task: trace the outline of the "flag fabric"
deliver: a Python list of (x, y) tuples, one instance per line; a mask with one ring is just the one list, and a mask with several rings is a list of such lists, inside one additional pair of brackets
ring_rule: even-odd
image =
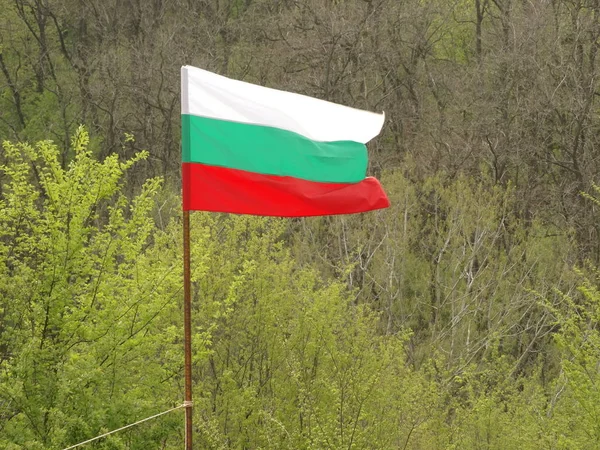
[(291, 217), (359, 213), (389, 207), (389, 201), (379, 182), (366, 174), (368, 161), (366, 143), (380, 133), (385, 115), (355, 109), (302, 95), (273, 89), (227, 78), (195, 67), (184, 66), (181, 71), (182, 89), (182, 180), (184, 209), (257, 215)]

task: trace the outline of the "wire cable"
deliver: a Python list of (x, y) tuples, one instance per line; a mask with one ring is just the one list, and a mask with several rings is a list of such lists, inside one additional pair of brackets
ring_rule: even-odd
[(181, 408), (188, 407), (188, 402), (185, 403), (173, 408), (154, 415), (138, 421), (134, 423), (130, 424), (95, 437), (91, 439), (87, 440), (66, 448), (63, 450), (70, 450), (102, 438), (112, 434), (134, 426), (144, 422), (163, 415), (173, 411)]

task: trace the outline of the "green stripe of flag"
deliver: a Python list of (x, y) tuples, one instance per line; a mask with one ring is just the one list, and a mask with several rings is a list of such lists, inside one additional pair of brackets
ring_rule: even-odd
[(322, 142), (314, 141), (297, 133), (277, 128), (226, 121), (186, 114), (182, 114), (182, 162), (194, 162), (270, 175), (289, 176), (312, 181), (338, 183), (355, 183), (364, 180), (367, 167), (367, 150), (364, 144), (351, 141)]

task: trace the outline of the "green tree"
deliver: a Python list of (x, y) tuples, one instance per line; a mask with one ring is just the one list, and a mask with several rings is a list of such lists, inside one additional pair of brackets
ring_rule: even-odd
[[(147, 155), (143, 154), (122, 163), (115, 154), (100, 162), (92, 158), (86, 132), (81, 128), (71, 141), (76, 156), (66, 169), (61, 168), (60, 151), (53, 142), (43, 141), (35, 145), (3, 143), (7, 163), (1, 167), (0, 231), (0, 368), (0, 447), (10, 449), (61, 448), (174, 405), (178, 398), (172, 379), (178, 372), (181, 363), (178, 354), (168, 350), (177, 344), (177, 336), (164, 330), (178, 312), (176, 299), (180, 262), (173, 259), (174, 253), (161, 251), (161, 247), (169, 245), (168, 240), (155, 230), (152, 214), (155, 195), (160, 186), (160, 179), (149, 179), (131, 201), (121, 193), (124, 173)], [(137, 437), (117, 436), (106, 441), (119, 448), (129, 441), (128, 448), (149, 448), (178, 437), (168, 417), (156, 425), (137, 430)]]

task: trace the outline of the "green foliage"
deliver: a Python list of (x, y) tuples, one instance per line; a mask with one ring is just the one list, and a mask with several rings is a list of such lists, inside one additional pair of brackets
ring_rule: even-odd
[[(123, 162), (113, 155), (100, 162), (90, 156), (87, 133), (81, 129), (72, 142), (76, 157), (64, 170), (59, 164), (57, 147), (46, 140), (35, 145), (3, 143), (7, 162), (2, 168), (0, 314), (2, 319), (0, 381), (2, 448), (61, 448), (173, 406), (182, 397), (179, 374), (182, 368), (180, 312), (176, 306), (181, 290), (179, 225), (174, 221), (161, 232), (153, 223), (154, 198), (161, 181), (151, 178), (130, 201), (122, 193), (122, 175), (145, 155)], [(405, 334), (380, 336), (375, 325), (378, 319), (365, 305), (355, 305), (342, 283), (323, 280), (314, 269), (298, 266), (281, 239), (286, 231), (286, 221), (194, 214), (192, 230), (193, 281), (196, 291), (194, 318), (194, 377), (198, 439), (204, 448), (300, 448), (417, 446), (431, 439), (432, 424), (437, 423), (435, 386), (406, 367), (404, 359)], [(161, 445), (172, 449), (182, 443), (176, 413), (100, 441), (99, 448), (147, 448)]]
[(563, 448), (596, 448), (600, 442), (600, 429), (599, 425), (600, 409), (600, 394), (598, 390), (600, 358), (600, 332), (598, 325), (600, 318), (600, 272), (590, 266), (585, 272), (579, 271), (581, 282), (575, 294), (562, 294), (562, 302), (549, 309), (555, 314), (557, 326), (561, 328), (555, 336), (556, 341), (563, 353), (562, 366), (563, 371), (557, 383), (557, 391), (556, 396), (557, 408), (555, 420), (562, 422), (563, 429), (568, 431), (556, 436)]
[[(198, 447), (215, 449), (238, 448), (568, 449), (589, 448), (599, 442), (597, 379), (600, 310), (599, 273), (590, 269), (576, 295), (552, 295), (552, 285), (571, 286), (564, 269), (567, 237), (551, 235), (552, 227), (540, 222), (522, 223), (514, 212), (514, 190), (461, 178), (450, 180), (441, 174), (419, 187), (397, 172), (388, 181), (390, 195), (400, 200), (388, 211), (378, 213), (381, 220), (366, 224), (364, 216), (294, 221), (197, 213), (192, 215), (194, 422)], [(164, 221), (162, 208), (176, 201), (162, 190), (160, 179), (148, 179), (127, 198), (124, 175), (147, 156), (143, 152), (124, 162), (114, 154), (99, 162), (92, 154), (87, 133), (81, 127), (70, 143), (75, 158), (63, 168), (58, 147), (48, 140), (33, 145), (4, 142), (0, 182), (0, 447), (10, 449), (59, 449), (170, 408), (182, 399), (181, 255), (180, 226), (178, 220)], [(181, 413), (176, 412), (99, 441), (96, 448), (178, 448), (182, 445)], [(326, 245), (311, 254), (290, 234), (291, 224), (312, 231), (313, 246)], [(328, 252), (331, 265), (324, 269), (320, 257)], [(551, 354), (535, 358), (540, 347)], [(540, 295), (549, 299), (543, 307), (537, 302)], [(557, 349), (548, 341), (554, 331)]]
[[(600, 446), (600, 393), (597, 386), (600, 381), (600, 330), (597, 326), (600, 322), (600, 270), (589, 262), (580, 270), (576, 270), (578, 277), (578, 286), (574, 292), (560, 293), (560, 302), (547, 307), (554, 314), (558, 331), (555, 335), (555, 339), (563, 354), (561, 375), (556, 382), (554, 402), (556, 406), (553, 412), (553, 420), (561, 425), (560, 432), (556, 434), (555, 439), (559, 448), (579, 449), (594, 448)], [(600, 205), (597, 195), (600, 191), (600, 187), (593, 184), (593, 194), (582, 193), (583, 197), (595, 206)]]
[[(123, 174), (146, 154), (121, 163), (115, 154), (100, 163), (90, 156), (87, 133), (81, 128), (71, 141), (76, 156), (66, 169), (60, 168), (58, 147), (47, 140), (34, 145), (3, 143), (7, 161), (2, 167), (0, 219), (0, 314), (3, 326), (0, 330), (0, 387), (1, 421), (0, 446), (4, 448), (58, 448), (157, 411), (177, 401), (170, 380), (177, 371), (180, 356), (155, 358), (176, 342), (162, 330), (177, 311), (174, 295), (179, 269), (171, 254), (160, 251), (166, 240), (155, 233), (151, 213), (154, 206), (153, 197), (160, 186), (160, 179), (148, 180), (134, 199), (128, 200), (120, 193)], [(131, 448), (146, 448), (165, 438), (165, 432), (147, 427)], [(106, 442), (118, 449), (124, 437), (115, 437)]]
[(403, 353), (405, 335), (381, 337), (376, 330), (377, 318), (366, 307), (353, 305), (343, 285), (338, 282), (324, 282), (314, 269), (298, 267), (281, 240), (286, 227), (285, 220), (253, 218), (216, 218), (206, 214), (194, 214), (192, 229), (199, 233), (192, 241), (205, 240), (203, 256), (194, 255), (192, 259), (205, 258), (207, 270), (194, 278), (200, 294), (196, 301), (200, 306), (196, 319), (198, 331), (209, 330), (211, 334), (199, 333), (194, 340), (210, 343), (206, 361), (199, 360), (194, 374), (196, 414), (201, 448), (384, 448), (419, 439), (421, 429), (426, 430), (434, 414), (435, 408), (422, 409), (423, 402), (435, 403), (435, 396), (425, 379), (406, 368)]
[[(175, 405), (182, 399), (181, 267), (178, 180), (178, 66), (190, 63), (234, 77), (387, 113), (382, 136), (370, 143), (371, 171), (380, 176), (393, 204), (388, 210), (362, 215), (287, 221), (194, 214), (192, 227), (195, 415), (197, 437), (205, 448), (329, 448), (584, 449), (598, 447), (598, 273), (598, 161), (597, 73), (598, 5), (570, 0), (550, 2), (408, 0), (280, 1), (133, 2), (0, 0), (0, 139), (39, 142), (35, 145), (3, 143), (0, 155), (0, 449), (60, 448)], [(181, 448), (181, 411), (96, 443), (95, 448)], [(571, 271), (588, 257), (592, 261), (577, 276)], [(71, 138), (79, 123), (87, 124), (92, 139), (81, 129)], [(153, 174), (164, 174), (173, 185), (163, 185)]]

